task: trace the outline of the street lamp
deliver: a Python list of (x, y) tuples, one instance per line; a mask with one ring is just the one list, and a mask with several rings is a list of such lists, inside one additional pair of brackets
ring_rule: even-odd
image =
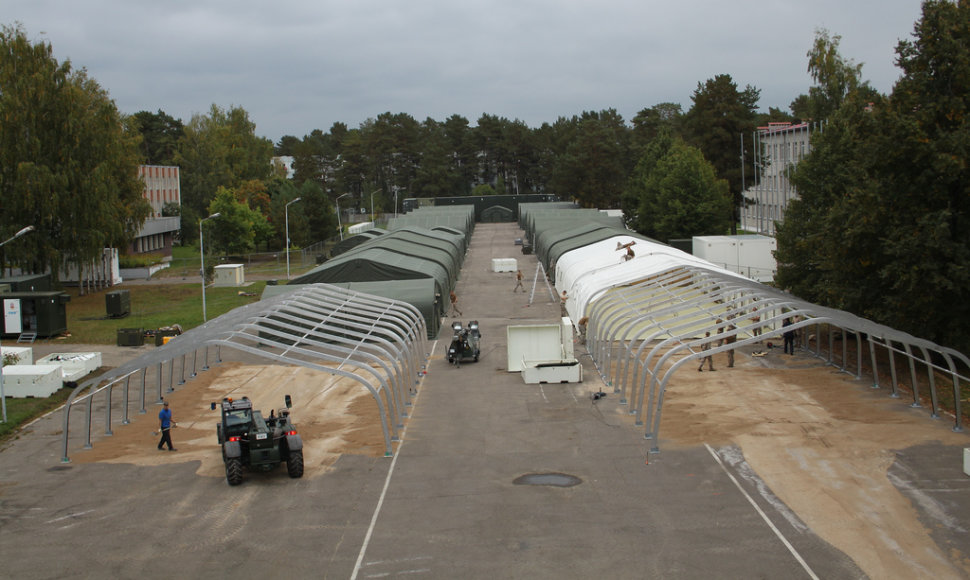
[[(7, 413), (5, 401), (5, 395), (3, 385), (3, 377), (2, 370), (3, 366), (2, 353), (2, 346), (0, 346), (0, 406), (2, 406), (2, 422), (7, 423)], [(31, 225), (23, 228), (10, 238), (0, 243), (0, 247), (22, 236), (35, 230), (34, 226)]]
[(285, 204), (285, 219), (286, 253), (287, 280), (291, 279), (290, 278), (290, 259), (289, 254), (290, 246), (290, 242), (288, 226), (288, 207), (292, 204), (301, 201), (301, 197), (298, 197)]
[(218, 212), (205, 218), (201, 219), (199, 223), (200, 241), (201, 274), (202, 276), (202, 301), (203, 321), (207, 322), (206, 311), (205, 284), (204, 249), (203, 232), (203, 223), (208, 220), (218, 217), (222, 214)]
[(376, 215), (374, 212), (374, 203), (373, 198), (374, 194), (382, 190), (380, 189), (376, 189), (370, 193), (370, 200), (371, 218), (372, 222), (376, 219)]
[(344, 197), (350, 195), (350, 193), (345, 193), (337, 197), (335, 201), (337, 214), (338, 224), (338, 230), (341, 241), (343, 240), (342, 228), (340, 220), (340, 215), (339, 200)]

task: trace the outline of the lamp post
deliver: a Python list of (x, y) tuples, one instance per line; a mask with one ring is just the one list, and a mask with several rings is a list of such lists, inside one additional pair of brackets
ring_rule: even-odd
[(344, 197), (350, 195), (350, 193), (345, 193), (337, 197), (335, 201), (338, 223), (338, 230), (341, 242), (343, 239), (342, 228), (340, 220), (340, 215), (339, 200)]
[[(5, 401), (5, 395), (3, 385), (3, 375), (2, 370), (3, 366), (2, 353), (2, 347), (0, 347), (0, 406), (2, 406), (2, 422), (7, 423), (7, 411)], [(35, 228), (31, 225), (23, 228), (10, 238), (0, 243), (0, 247), (28, 233), (32, 232)]]
[(201, 275), (202, 275), (202, 303), (203, 321), (206, 322), (207, 320), (206, 312), (205, 283), (204, 251), (203, 230), (203, 223), (208, 220), (218, 217), (222, 214), (218, 212), (202, 219), (199, 223), (200, 241)]
[(380, 189), (376, 189), (370, 193), (370, 203), (371, 215), (371, 219), (373, 222), (376, 218), (376, 216), (374, 212), (374, 203), (373, 198), (374, 194), (382, 190)]
[(290, 278), (290, 260), (289, 256), (290, 246), (290, 240), (288, 226), (288, 207), (292, 204), (301, 201), (301, 197), (298, 197), (285, 204), (285, 224), (286, 246), (286, 257), (287, 279), (288, 281)]

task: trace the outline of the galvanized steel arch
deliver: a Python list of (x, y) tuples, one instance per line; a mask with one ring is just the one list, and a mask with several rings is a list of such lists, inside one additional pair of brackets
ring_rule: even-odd
[[(605, 382), (621, 394), (621, 402), (626, 403), (627, 386), (630, 382), (630, 414), (637, 414), (637, 424), (642, 424), (644, 404), (647, 408), (645, 438), (657, 438), (664, 394), (673, 373), (689, 361), (748, 345), (784, 333), (779, 323), (788, 317), (801, 317), (784, 331), (816, 326), (815, 356), (822, 357), (822, 324), (829, 328), (827, 364), (834, 364), (834, 334), (838, 331), (856, 337), (856, 378), (862, 375), (862, 338), (868, 342), (874, 372), (873, 387), (880, 387), (875, 347), (885, 348), (889, 357), (893, 397), (897, 396), (895, 355), (904, 356), (908, 362), (914, 406), (921, 406), (917, 376), (917, 363), (924, 365), (928, 376), (932, 417), (938, 417), (938, 400), (934, 370), (948, 374), (952, 382), (955, 408), (954, 431), (963, 430), (959, 386), (961, 380), (969, 380), (957, 369), (970, 369), (970, 359), (954, 350), (839, 310), (814, 305), (749, 279), (700, 266), (695, 263), (682, 265), (619, 285), (606, 288), (587, 303), (587, 348)], [(737, 342), (704, 350), (697, 349), (705, 344), (713, 344), (729, 336), (736, 337)], [(846, 371), (847, 351), (847, 340), (843, 340), (841, 370)], [(698, 339), (696, 333), (705, 329), (714, 329), (714, 336)], [(710, 303), (707, 316), (697, 316), (704, 303)], [(755, 325), (766, 330), (760, 337), (752, 332)], [(617, 345), (621, 346), (615, 370), (613, 358)], [(645, 356), (647, 345), (653, 345)], [(757, 314), (750, 310), (757, 305)]]

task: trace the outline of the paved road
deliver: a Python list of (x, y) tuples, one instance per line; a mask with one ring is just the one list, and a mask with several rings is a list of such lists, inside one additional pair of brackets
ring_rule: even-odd
[[(524, 385), (519, 375), (505, 372), (506, 325), (555, 321), (560, 307), (540, 283), (530, 307), (527, 294), (512, 294), (513, 276), (490, 272), (491, 258), (516, 258), (530, 281), (536, 258), (519, 254), (512, 241), (523, 234), (514, 224), (481, 224), (476, 229), (458, 288), (464, 319), (479, 319), (484, 337), (481, 362), (453, 369), (441, 357), (446, 341), (439, 339), (395, 458), (344, 455), (326, 475), (291, 481), (283, 471), (229, 488), (223, 479), (197, 476), (195, 462), (149, 467), (118, 464), (61, 463), (59, 414), (40, 421), (0, 452), (0, 569), (7, 578), (113, 577), (120, 578), (278, 577), (307, 578), (592, 578), (859, 578), (865, 575), (848, 557), (822, 541), (800, 522), (784, 518), (770, 492), (759, 488), (756, 476), (739, 477), (737, 464), (726, 468), (717, 460), (731, 449), (671, 448), (656, 456), (611, 397), (594, 402), (589, 395), (603, 387), (588, 357), (583, 357), (586, 382), (567, 385)], [(104, 364), (137, 352), (111, 347)]]

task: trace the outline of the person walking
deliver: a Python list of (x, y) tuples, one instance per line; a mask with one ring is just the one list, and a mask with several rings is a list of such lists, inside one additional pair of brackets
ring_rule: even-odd
[(525, 292), (522, 282), (523, 276), (521, 270), (519, 269), (516, 274), (516, 278), (517, 282), (515, 288), (514, 286), (513, 293), (514, 293), (521, 288)]
[(163, 450), (163, 446), (167, 444), (168, 450), (171, 451), (177, 451), (172, 442), (170, 432), (171, 428), (175, 423), (172, 419), (172, 413), (168, 401), (164, 401), (162, 410), (159, 413), (159, 430), (161, 434), (161, 438), (158, 444), (158, 450)]
[(786, 330), (785, 329), (791, 326), (792, 322), (790, 318), (785, 318), (783, 322), (783, 335), (784, 353), (792, 355), (794, 354), (795, 331), (790, 329)]
[(451, 312), (451, 316), (454, 317), (456, 312), (458, 316), (464, 316), (458, 306), (458, 298), (455, 292), (451, 290), (450, 295), (450, 299), (452, 308)]
[[(702, 372), (703, 368), (705, 362), (707, 362), (709, 367), (709, 371), (715, 371), (713, 364), (713, 360), (712, 355), (709, 354), (702, 358), (700, 364), (698, 368), (698, 372)], [(703, 344), (702, 349), (704, 351), (710, 350), (713, 341), (708, 341)], [(705, 338), (710, 338), (710, 333), (708, 330), (705, 334)]]

